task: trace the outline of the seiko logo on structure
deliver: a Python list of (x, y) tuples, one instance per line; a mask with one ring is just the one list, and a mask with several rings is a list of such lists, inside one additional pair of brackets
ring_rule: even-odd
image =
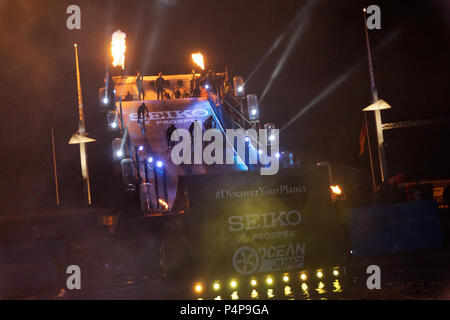
[(228, 221), (229, 225), (229, 231), (234, 232), (248, 230), (264, 229), (271, 228), (291, 226), (296, 226), (300, 224), (302, 220), (302, 216), (300, 212), (295, 210), (292, 210), (288, 212), (285, 211), (269, 213), (255, 214), (239, 216), (233, 216), (229, 217)]

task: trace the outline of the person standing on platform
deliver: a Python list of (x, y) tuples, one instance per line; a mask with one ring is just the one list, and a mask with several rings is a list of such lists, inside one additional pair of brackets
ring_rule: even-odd
[(196, 87), (197, 79), (195, 74), (195, 70), (192, 70), (192, 79), (190, 81), (190, 93), (192, 97), (196, 97)]
[[(136, 84), (138, 92), (138, 100), (146, 100), (145, 99), (145, 94), (143, 86), (143, 82), (144, 80), (142, 75), (141, 75), (139, 70), (137, 71)], [(141, 98), (142, 95), (142, 99)]]
[(164, 81), (165, 81), (163, 77), (161, 72), (160, 71), (158, 77), (156, 80), (157, 98), (159, 100), (163, 100), (164, 98)]

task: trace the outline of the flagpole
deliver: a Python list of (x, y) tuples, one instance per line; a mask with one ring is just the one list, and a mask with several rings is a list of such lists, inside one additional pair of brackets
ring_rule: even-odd
[(60, 206), (59, 186), (58, 183), (58, 176), (56, 162), (55, 142), (54, 135), (54, 127), (51, 127), (52, 148), (53, 158), (54, 172), (55, 186), (56, 196), (56, 200), (57, 206)]
[(367, 114), (366, 112), (363, 112), (364, 114), (365, 128), (367, 140), (368, 150), (370, 163), (371, 171), (371, 176), (373, 191), (377, 190), (376, 189), (375, 175), (373, 162), (371, 146), (370, 142), (370, 138), (368, 125)]
[[(88, 205), (92, 204), (90, 185), (87, 154), (86, 146), (85, 142), (81, 141), (80, 144), (80, 158), (82, 175), (84, 183), (84, 188), (87, 198)], [(85, 123), (83, 106), (82, 95), (82, 91), (80, 77), (79, 64), (78, 55), (77, 44), (75, 44), (76, 71), (77, 75), (78, 102), (79, 116), (79, 129), (78, 134), (82, 137), (86, 137), (85, 128)]]
[[(381, 112), (380, 110), (374, 110), (375, 116), (375, 121), (377, 137), (378, 155), (380, 168), (381, 182), (384, 182), (387, 175), (387, 171), (385, 154), (383, 145), (384, 141), (382, 125)], [(374, 76), (372, 55), (371, 50), (367, 25), (366, 9), (364, 7), (363, 12), (364, 24), (366, 43), (368, 58), (369, 70), (371, 91), (372, 97), (372, 103), (376, 103), (379, 99)]]

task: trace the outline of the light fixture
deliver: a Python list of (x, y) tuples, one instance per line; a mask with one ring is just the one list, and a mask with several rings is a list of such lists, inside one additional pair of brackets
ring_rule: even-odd
[(203, 287), (201, 283), (197, 283), (194, 287), (194, 291), (199, 294), (202, 293), (203, 289)]
[(380, 99), (375, 102), (362, 110), (366, 112), (368, 111), (385, 110), (393, 108), (388, 104), (388, 103), (381, 99)]

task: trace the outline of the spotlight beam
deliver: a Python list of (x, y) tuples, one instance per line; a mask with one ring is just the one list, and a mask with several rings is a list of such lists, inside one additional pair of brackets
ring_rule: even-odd
[(340, 76), (336, 79), (323, 91), (318, 95), (303, 108), (292, 118), (284, 125), (280, 131), (281, 132), (287, 128), (292, 124), (305, 113), (308, 111), (323, 99), (327, 96), (346, 80), (347, 80), (352, 73), (361, 65), (361, 61), (351, 68), (344, 74)]
[(273, 83), (280, 73), (286, 63), (298, 41), (303, 32), (304, 28), (306, 24), (307, 20), (303, 20), (300, 24), (291, 38), (288, 45), (282, 55), (277, 65), (272, 73), (271, 77), (266, 86), (262, 94), (260, 99), (260, 103), (262, 102), (268, 92), (271, 88)]
[(247, 79), (244, 84), (244, 87), (247, 83), (263, 65), (274, 51), (278, 48), (286, 36), (286, 35), (294, 26), (302, 15), (305, 10), (308, 6), (310, 1), (308, 1), (305, 6), (304, 6), (300, 9), (292, 20), (286, 28), (281, 35), (279, 35), (270, 48), (258, 63), (256, 66), (247, 78)]
[(295, 24), (297, 21), (302, 15), (307, 6), (308, 6), (309, 2), (306, 5), (300, 9), (294, 18), (285, 29), (281, 35), (279, 35), (272, 45), (262, 58), (257, 65), (250, 74), (244, 84), (244, 87), (248, 82), (267, 60), (270, 56), (279, 46), (284, 39), (285, 39), (286, 35)]
[[(351, 74), (359, 68), (362, 63), (362, 58), (359, 62), (354, 65), (344, 74), (340, 76), (334, 81), (323, 91), (311, 101), (303, 108), (293, 117), (280, 129), (280, 133), (291, 125), (299, 118), (313, 107), (340, 85), (349, 78)], [(397, 29), (386, 38), (379, 46), (376, 51), (383, 49), (391, 42), (399, 36), (404, 29)]]

